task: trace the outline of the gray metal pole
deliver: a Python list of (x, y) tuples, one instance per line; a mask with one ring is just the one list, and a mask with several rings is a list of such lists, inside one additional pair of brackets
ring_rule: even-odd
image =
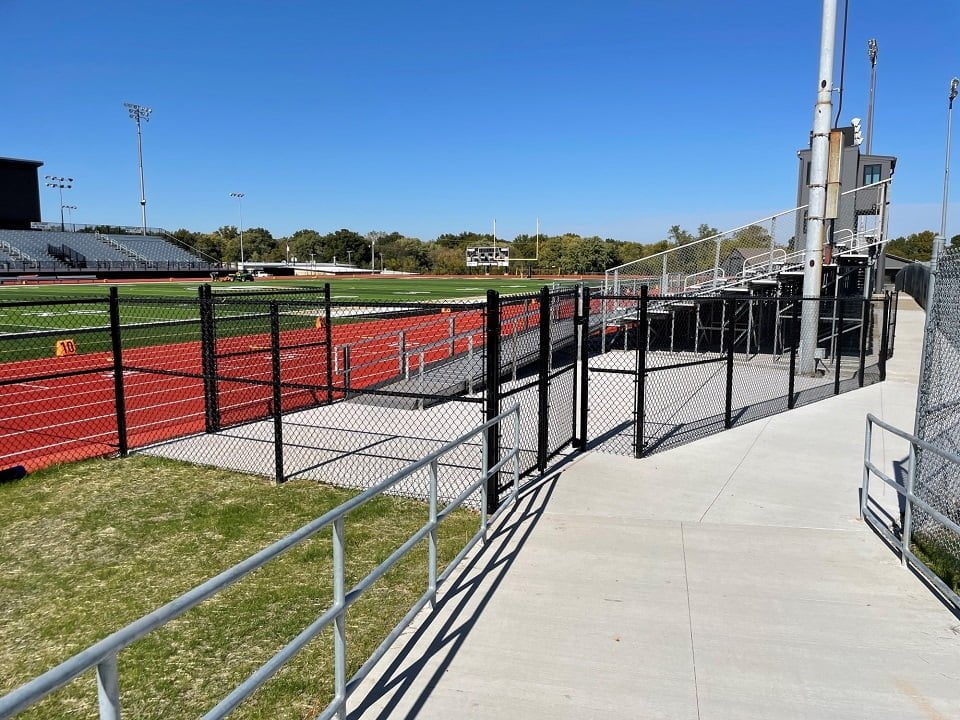
[(940, 257), (944, 248), (949, 184), (949, 172), (951, 149), (952, 115), (953, 103), (957, 96), (960, 79), (954, 77), (951, 82), (948, 98), (947, 129), (943, 197), (941, 215), (941, 227), (940, 232), (933, 240), (926, 302), (923, 340), (921, 348), (920, 381), (918, 385), (917, 411), (915, 415), (914, 435), (920, 437), (920, 409), (923, 405), (922, 401), (928, 379), (926, 356), (932, 324), (931, 319), (933, 309)]
[[(821, 42), (817, 94), (811, 143), (811, 173), (806, 240), (805, 244), (803, 297), (818, 299), (821, 293), (824, 237), (826, 228), (825, 218), (829, 141), (831, 127), (833, 83), (832, 79), (836, 25), (836, 0), (824, 0), (821, 34)], [(799, 355), (800, 373), (809, 374), (815, 372), (815, 356), (819, 319), (819, 302), (805, 302), (802, 307), (800, 351)]]
[(878, 48), (876, 40), (871, 38), (868, 42), (868, 56), (871, 66), (869, 97), (866, 124), (865, 154), (870, 155), (872, 147), (873, 127), (876, 75), (876, 64), (878, 52)]
[(954, 77), (951, 82), (948, 98), (949, 99), (947, 119), (946, 151), (945, 162), (943, 195), (941, 215), (940, 235), (942, 240), (946, 238), (946, 225), (948, 206), (949, 178), (951, 153), (952, 115), (953, 103), (958, 93), (958, 86), (960, 86), (960, 78)]
[(142, 234), (146, 236), (146, 229), (147, 225), (145, 208), (146, 204), (145, 195), (145, 188), (143, 167), (141, 123), (139, 113), (136, 118), (138, 141), (139, 174), (140, 180), (141, 197), (140, 201), (142, 213)]

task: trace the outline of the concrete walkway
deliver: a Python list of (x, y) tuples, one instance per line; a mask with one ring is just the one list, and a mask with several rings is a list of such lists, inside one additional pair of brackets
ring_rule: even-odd
[[(901, 303), (895, 355), (886, 382), (760, 421), (638, 461), (590, 452), (526, 495), (495, 531), (490, 543), (454, 576), (435, 612), (423, 614), (352, 696), (353, 718), (698, 718), (717, 720), (816, 718), (960, 718), (960, 622), (857, 517), (865, 414), (869, 411), (911, 430), (923, 313), (909, 301)], [(876, 460), (888, 468), (907, 454), (904, 444), (877, 442)], [(893, 491), (879, 497), (895, 513)]]

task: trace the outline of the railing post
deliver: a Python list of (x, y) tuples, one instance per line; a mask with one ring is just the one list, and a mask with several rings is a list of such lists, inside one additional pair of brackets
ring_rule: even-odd
[(726, 429), (730, 429), (733, 425), (732, 418), (733, 363), (734, 359), (735, 333), (735, 322), (736, 308), (734, 298), (729, 298), (724, 301), (726, 309), (726, 316), (730, 324), (730, 328), (727, 334), (726, 381), (725, 386), (725, 411), (724, 420)]
[(538, 469), (541, 473), (546, 471), (549, 437), (549, 352), (551, 341), (551, 315), (550, 310), (551, 300), (549, 287), (543, 286), (540, 292), (538, 380), (538, 423), (537, 464)]
[(345, 345), (343, 348), (344, 363), (343, 368), (344, 390), (344, 397), (346, 398), (351, 386), (351, 349), (350, 345)]
[(203, 378), (205, 405), (205, 432), (210, 433), (218, 432), (220, 428), (220, 416), (217, 389), (217, 367), (215, 350), (216, 342), (215, 323), (213, 299), (210, 284), (202, 284), (199, 289), (199, 308), (201, 343), (201, 363)]
[(124, 458), (128, 453), (128, 439), (126, 418), (125, 395), (123, 373), (122, 350), (118, 288), (112, 285), (109, 290), (109, 311), (114, 382), (114, 393), (119, 455)]
[(796, 400), (795, 393), (796, 362), (797, 356), (797, 351), (800, 337), (799, 324), (799, 305), (802, 300), (798, 298), (792, 303), (791, 320), (791, 333), (792, 337), (791, 341), (789, 375), (788, 384), (788, 409), (794, 409)]
[[(486, 341), (484, 345), (486, 365), (485, 372), (486, 420), (494, 419), (500, 412), (500, 403), (501, 337), (500, 309), (499, 292), (488, 289), (486, 305)], [(499, 428), (493, 425), (485, 432), (485, 459), (490, 463), (487, 468), (499, 461)], [(496, 473), (487, 478), (485, 510), (492, 513), (496, 510), (499, 503), (499, 484)]]
[(468, 356), (467, 369), (467, 378), (468, 392), (473, 395), (474, 391), (474, 372), (473, 363), (474, 347), (473, 334), (467, 336), (467, 352)]
[(481, 496), (480, 529), (485, 543), (486, 539), (487, 516), (491, 506), (496, 507), (496, 503), (490, 499), (498, 496), (498, 486), (490, 487), (489, 469), (491, 465), (490, 458), (490, 452), (492, 439), (488, 430), (498, 430), (497, 426), (492, 426), (482, 435), (481, 452), (481, 474), (485, 481), (481, 483)]
[(97, 664), (96, 669), (97, 688), (100, 720), (120, 720), (121, 714), (117, 660), (116, 653)]
[(326, 373), (327, 395), (327, 403), (332, 405), (333, 399), (333, 358), (335, 351), (332, 341), (332, 316), (330, 284), (325, 282), (323, 290), (324, 300), (324, 330), (325, 336), (324, 340), (326, 347)]
[(860, 519), (863, 520), (866, 514), (867, 507), (868, 503), (870, 472), (868, 464), (872, 457), (872, 422), (868, 416), (866, 420), (864, 451), (864, 459), (863, 476), (860, 503)]
[[(846, 304), (834, 297), (834, 313), (837, 317), (837, 328), (835, 340), (835, 344), (834, 363), (835, 367), (834, 384), (834, 395), (840, 394), (840, 384), (842, 351), (843, 329)], [(820, 302), (815, 299), (810, 302)]]
[(334, 619), (334, 692), (337, 705), (336, 716), (339, 720), (346, 720), (346, 665), (347, 661), (346, 634), (345, 579), (345, 548), (344, 519), (342, 515), (333, 522), (332, 536), (333, 546), (333, 606), (340, 608)]
[(438, 460), (434, 459), (429, 465), (429, 521), (430, 527), (428, 561), (428, 590), (431, 596), (431, 605), (435, 607), (437, 594), (437, 575), (438, 553), (437, 549), (438, 501)]
[(574, 329), (576, 340), (576, 356), (573, 363), (573, 387), (574, 391), (572, 421), (572, 448), (584, 448), (584, 435), (581, 419), (584, 413), (585, 385), (583, 378), (587, 370), (583, 364), (585, 336), (583, 331), (585, 314), (585, 307), (589, 307), (589, 288), (583, 285), (578, 285), (575, 301)]
[(449, 355), (452, 359), (455, 353), (455, 316), (451, 313), (448, 321), (449, 339)]
[(862, 388), (864, 385), (865, 365), (865, 361), (868, 327), (868, 318), (872, 316), (872, 308), (870, 299), (862, 299), (859, 351), (858, 378), (858, 386)]
[(887, 290), (884, 294), (882, 318), (881, 341), (881, 345), (879, 353), (879, 377), (880, 381), (886, 381), (886, 368), (889, 339), (890, 294)]
[[(638, 336), (636, 346), (635, 384), (634, 457), (639, 458), (643, 457), (644, 452), (645, 408), (646, 342), (639, 339), (646, 337), (648, 294), (648, 285), (641, 285), (637, 311), (638, 313), (637, 332)], [(624, 330), (626, 336), (626, 326)]]
[(398, 351), (399, 373), (402, 376), (406, 379), (409, 379), (409, 373), (406, 361), (406, 334), (404, 330), (398, 332)]
[(901, 559), (902, 565), (907, 566), (907, 561), (906, 552), (910, 552), (912, 537), (912, 505), (915, 481), (916, 465), (917, 458), (915, 445), (911, 442), (909, 451), (908, 470), (905, 489), (905, 502), (901, 544)]
[(275, 480), (278, 485), (285, 481), (283, 458), (282, 394), (280, 339), (280, 324), (278, 306), (277, 301), (272, 301), (269, 306), (271, 346), (271, 368), (275, 467)]

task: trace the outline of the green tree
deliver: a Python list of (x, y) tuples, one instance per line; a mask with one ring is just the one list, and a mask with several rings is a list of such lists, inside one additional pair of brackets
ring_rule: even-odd
[(932, 252), (933, 240), (936, 234), (933, 230), (925, 230), (920, 232), (896, 238), (887, 244), (886, 251), (890, 254), (910, 260), (925, 261), (930, 259)]

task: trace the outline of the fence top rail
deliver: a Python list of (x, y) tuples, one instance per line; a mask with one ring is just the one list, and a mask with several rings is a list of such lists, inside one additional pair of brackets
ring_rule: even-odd
[[(803, 205), (783, 211), (750, 222), (683, 245), (673, 247), (608, 269), (604, 272), (608, 275), (640, 262), (646, 262), (675, 252), (679, 249), (688, 249), (702, 244), (720, 239), (744, 229), (805, 209), (809, 205)], [(841, 197), (852, 193), (863, 192), (892, 182), (892, 177), (875, 183), (842, 192)]]
[(938, 447), (884, 421), (869, 412), (866, 417), (868, 425), (874, 424), (891, 433), (901, 438), (906, 440), (916, 447), (934, 454), (955, 464), (960, 465), (960, 455)]
[(420, 459), (263, 549), (85, 649), (0, 698), (0, 718), (9, 717), (29, 707), (44, 697), (161, 626), (178, 617), (264, 565), (271, 560), (307, 540), (320, 531), (395, 485), (406, 477), (425, 468), (436, 460), (513, 415), (519, 416), (519, 404), (515, 404), (506, 410)]

